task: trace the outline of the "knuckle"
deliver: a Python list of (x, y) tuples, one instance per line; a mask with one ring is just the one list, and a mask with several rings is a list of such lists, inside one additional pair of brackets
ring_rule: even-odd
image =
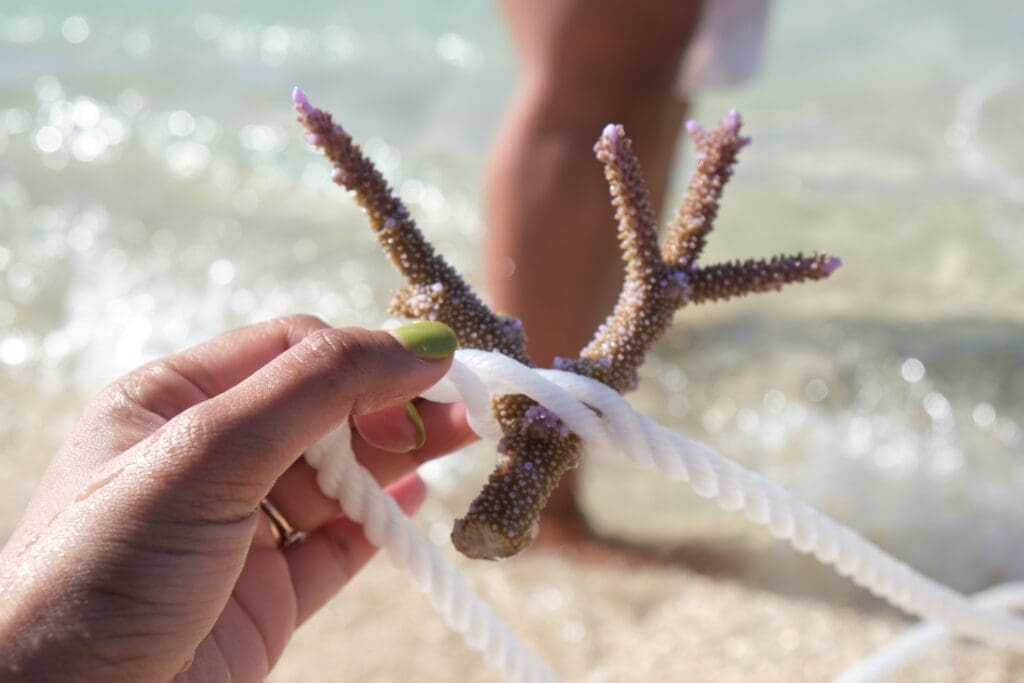
[(163, 361), (158, 360), (143, 365), (113, 381), (100, 391), (96, 398), (96, 403), (104, 410), (116, 415), (122, 414), (142, 408), (147, 410), (147, 388), (154, 384), (159, 384), (165, 380), (169, 370)]
[(179, 415), (170, 423), (167, 436), (168, 446), (175, 450), (193, 451), (215, 446), (218, 430), (204, 406), (200, 405)]
[(99, 392), (92, 401), (92, 409), (101, 414), (116, 418), (129, 415), (138, 407), (137, 403), (133, 398), (132, 381), (128, 375), (110, 383)]
[(336, 328), (324, 328), (313, 332), (306, 338), (306, 344), (312, 351), (328, 355), (343, 353), (348, 347), (350, 338), (354, 336), (352, 332), (351, 328), (342, 329)]
[(164, 418), (169, 419), (193, 403), (207, 397), (201, 387), (188, 378), (171, 359), (165, 358), (148, 363), (116, 381), (113, 386), (113, 396), (120, 394), (122, 399), (135, 406), (157, 414)]
[(276, 443), (270, 435), (262, 430), (252, 428), (251, 419), (247, 416), (239, 416), (225, 415), (217, 406), (208, 403), (195, 406), (177, 416), (170, 424), (169, 440), (176, 448), (202, 455), (195, 460), (209, 460), (201, 454), (208, 454), (211, 458), (228, 462), (243, 454), (258, 454), (272, 449)]
[(116, 448), (126, 447), (146, 433), (160, 426), (162, 419), (143, 407), (134, 399), (120, 379), (112, 383), (99, 392), (88, 404), (76, 428), (76, 432), (96, 436), (105, 435), (109, 444), (120, 444)]
[[(187, 488), (193, 492), (205, 492), (215, 501), (223, 505), (235, 501), (248, 505), (260, 480), (259, 474), (240, 464), (251, 464), (263, 460), (259, 456), (274, 449), (274, 443), (253, 430), (237, 427), (202, 404), (181, 414), (170, 423), (167, 430), (156, 446), (162, 466), (156, 468), (161, 474), (175, 481), (190, 482)], [(204, 509), (210, 507), (206, 504), (198, 506)]]
[(380, 350), (380, 344), (374, 333), (360, 328), (328, 328), (315, 331), (307, 338), (306, 345), (307, 353), (318, 362), (324, 364), (326, 370), (332, 378), (337, 380), (350, 379), (365, 372), (367, 361), (373, 358), (374, 354)]
[(302, 313), (303, 314), (295, 314), (287, 316), (280, 320), (285, 324), (293, 327), (306, 328), (323, 328), (328, 326), (324, 320), (315, 315)]
[(273, 323), (284, 328), (289, 347), (298, 342), (317, 330), (321, 330), (330, 327), (323, 318), (305, 313), (297, 313), (293, 315), (288, 315), (274, 319)]
[(148, 363), (118, 378), (106, 386), (100, 393), (98, 398), (102, 403), (114, 405), (126, 403), (140, 403), (139, 396), (141, 388), (152, 371), (151, 366), (155, 363)]

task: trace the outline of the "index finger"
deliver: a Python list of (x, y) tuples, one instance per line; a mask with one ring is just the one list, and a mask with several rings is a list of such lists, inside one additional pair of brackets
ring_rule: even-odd
[(233, 387), (314, 332), (330, 327), (318, 318), (307, 315), (296, 315), (263, 322), (233, 330), (186, 350), (145, 365), (119, 379), (111, 386), (112, 394), (125, 396), (136, 406), (167, 420), (201, 402), (218, 395)]

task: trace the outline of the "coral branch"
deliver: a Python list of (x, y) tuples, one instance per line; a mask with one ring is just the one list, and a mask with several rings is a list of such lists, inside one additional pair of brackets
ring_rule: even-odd
[(334, 166), (332, 180), (353, 192), (357, 203), (365, 210), (382, 247), (410, 285), (397, 293), (392, 303), (393, 312), (407, 316), (439, 320), (453, 328), (464, 347), (498, 351), (529, 364), (524, 335), (517, 322), (495, 314), (487, 308), (460, 276), (433, 248), (422, 235), (403, 203), (395, 196), (381, 174), (342, 127), (334, 123), (330, 114), (312, 106), (303, 92), (296, 87), (293, 96), (299, 123), (308, 130), (306, 139), (321, 150)]
[(663, 251), (665, 262), (676, 268), (685, 269), (696, 262), (703, 250), (717, 214), (722, 192), (731, 175), (739, 150), (751, 142), (749, 138), (738, 135), (743, 121), (735, 108), (725, 116), (714, 131), (708, 133), (695, 121), (688, 121), (686, 127), (695, 145), (696, 166), (690, 181), (686, 197), (669, 224)]
[(694, 268), (689, 277), (691, 288), (690, 303), (702, 303), (711, 301), (724, 300), (758, 292), (777, 291), (787, 284), (826, 278), (840, 266), (841, 262), (838, 258), (825, 254), (806, 257), (801, 254), (793, 256), (776, 256), (769, 260), (753, 260), (739, 261)]
[(618, 235), (626, 267), (626, 277), (639, 282), (647, 276), (649, 269), (662, 267), (662, 263), (658, 240), (658, 225), (632, 144), (621, 125), (609, 124), (603, 131), (594, 148), (596, 156), (605, 166), (605, 176), (609, 186), (618, 227)]
[(580, 361), (560, 361), (560, 367), (595, 378), (622, 392), (635, 388), (638, 370), (649, 347), (669, 326), (673, 313), (685, 295), (685, 280), (663, 264), (659, 249), (656, 221), (631, 143), (621, 126), (608, 125), (594, 148), (598, 157), (605, 165), (605, 172), (616, 213), (619, 239), (626, 267), (625, 281), (614, 310), (593, 339), (582, 351)]
[[(462, 347), (498, 351), (532, 366), (525, 349), (525, 337), (519, 320), (491, 312), (450, 265), (429, 245), (398, 198), (393, 193), (377, 169), (341, 127), (334, 124), (329, 114), (313, 107), (300, 89), (292, 93), (299, 121), (307, 130), (307, 141), (321, 149), (334, 165), (333, 181), (354, 192), (357, 203), (364, 208), (385, 251), (410, 284), (396, 294), (391, 310), (407, 316), (440, 320), (453, 328)], [(455, 521), (452, 537), (454, 545), (469, 557), (493, 559), (508, 557), (525, 548), (533, 537), (541, 510), (565, 471), (578, 463), (579, 440), (555, 417), (524, 396), (512, 395), (495, 398), (493, 407), (504, 434), (499, 463), (465, 517)]]
[(469, 557), (487, 559), (504, 559), (526, 548), (537, 532), (539, 516), (551, 493), (566, 471), (578, 464), (580, 441), (556, 416), (523, 395), (502, 396), (493, 402), (495, 413), (504, 434), (497, 447), (500, 454), (498, 465), (464, 517), (455, 521), (451, 539), (458, 550)]
[(675, 310), (687, 304), (777, 289), (786, 283), (828, 277), (841, 263), (828, 255), (806, 257), (777, 257), (768, 262), (751, 260), (702, 268), (696, 262), (712, 228), (722, 190), (731, 175), (738, 151), (751, 140), (738, 134), (742, 122), (738, 113), (732, 110), (710, 134), (693, 121), (687, 127), (698, 149), (697, 165), (686, 196), (669, 229), (662, 253), (658, 256), (656, 229), (635, 157), (621, 127), (608, 126), (595, 148), (605, 167), (619, 226), (619, 239), (628, 271), (616, 307), (578, 360), (558, 359), (559, 368), (592, 377), (622, 392), (635, 388), (638, 370), (651, 346), (669, 328)]

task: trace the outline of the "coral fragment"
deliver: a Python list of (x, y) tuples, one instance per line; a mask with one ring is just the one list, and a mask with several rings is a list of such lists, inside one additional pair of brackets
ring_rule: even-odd
[[(576, 359), (556, 358), (556, 368), (595, 378), (622, 393), (636, 387), (638, 369), (654, 342), (667, 330), (678, 307), (778, 289), (785, 284), (828, 277), (841, 263), (830, 255), (794, 256), (702, 266), (697, 264), (716, 216), (722, 191), (730, 177), (738, 152), (751, 141), (739, 135), (742, 119), (734, 109), (710, 133), (693, 121), (686, 127), (697, 149), (696, 167), (683, 202), (670, 223), (664, 244), (659, 247), (657, 223), (632, 145), (621, 125), (607, 125), (594, 148), (604, 166), (618, 225), (618, 236), (626, 267), (622, 290), (612, 313)], [(501, 352), (532, 367), (521, 323), (516, 318), (492, 312), (421, 234), (410, 214), (375, 167), (332, 116), (312, 106), (301, 89), (293, 93), (296, 112), (310, 143), (320, 149), (333, 165), (332, 180), (350, 190), (367, 215), (382, 247), (409, 284), (395, 294), (391, 310), (398, 314), (444, 322), (455, 330), (461, 347)], [(578, 464), (580, 441), (554, 413), (522, 395), (496, 397), (491, 404), (503, 434), (498, 446), (499, 462), (464, 517), (455, 521), (451, 539), (458, 550), (473, 558), (501, 559), (523, 550), (535, 536), (541, 509), (565, 472)]]

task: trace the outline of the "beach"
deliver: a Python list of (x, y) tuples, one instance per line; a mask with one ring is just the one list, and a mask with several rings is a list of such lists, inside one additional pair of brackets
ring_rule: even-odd
[[(283, 14), (271, 3), (178, 9), (105, 0), (84, 9), (68, 1), (0, 9), (0, 485), (0, 538), (7, 537), (41, 474), (91, 395), (124, 371), (233, 327), (290, 313), (313, 313), (336, 325), (387, 326), (389, 293), (401, 284), (349, 196), (331, 183), (329, 166), (303, 141), (291, 108), (290, 89), (298, 83), (360, 141), (411, 209), (427, 237), (480, 288), (481, 188), (489, 143), (516, 83), (514, 56), (496, 8), (461, 0), (429, 11), (399, 3), (304, 3)], [(1010, 1), (969, 8), (922, 1), (818, 4), (802, 0), (775, 7), (763, 69), (751, 85), (699, 97), (691, 114), (708, 125), (738, 105), (752, 139), (726, 192), (708, 255), (712, 261), (818, 249), (841, 256), (844, 267), (831, 279), (752, 299), (683, 310), (644, 368), (630, 403), (662, 424), (702, 441), (786, 487), (924, 573), (967, 593), (1024, 576), (1024, 137), (1024, 57)], [(446, 537), (494, 463), (493, 447), (479, 445), (424, 468), (431, 496), (416, 521), (503, 618), (567, 680), (826, 681), (901, 633), (912, 621), (688, 490), (609, 456), (583, 463), (581, 501), (592, 525), (603, 535), (688, 560), (630, 565), (577, 562), (570, 553), (530, 552), (500, 563), (470, 562), (454, 553)], [(302, 628), (270, 680), (498, 681), (498, 675), (454, 635), (404, 577), (379, 557), (322, 613)], [(1024, 678), (1024, 659), (962, 642), (932, 653), (900, 681), (1012, 681)], [(692, 147), (681, 143), (669, 198), (679, 201), (692, 163)]]

